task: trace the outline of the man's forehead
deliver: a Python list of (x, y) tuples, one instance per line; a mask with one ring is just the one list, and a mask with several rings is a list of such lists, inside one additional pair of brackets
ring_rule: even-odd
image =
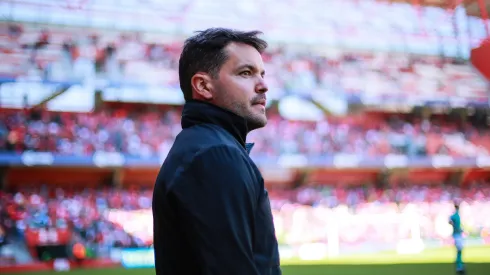
[(244, 65), (251, 65), (260, 68), (264, 68), (262, 57), (258, 50), (251, 46), (246, 44), (240, 43), (231, 43), (225, 48), (228, 58), (227, 62), (232, 66), (236, 67)]

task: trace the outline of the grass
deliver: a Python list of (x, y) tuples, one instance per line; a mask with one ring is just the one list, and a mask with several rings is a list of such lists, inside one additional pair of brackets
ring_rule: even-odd
[[(367, 264), (371, 265), (376, 264), (436, 264), (446, 263), (450, 264), (454, 262), (455, 252), (454, 248), (450, 247), (442, 247), (444, 248), (428, 249), (419, 254), (407, 255), (401, 255), (394, 252), (384, 252), (372, 254), (352, 255), (317, 261), (306, 261), (298, 259), (293, 259), (285, 261), (282, 261), (283, 265), (308, 265), (329, 264), (340, 265), (363, 264)], [(463, 260), (467, 263), (485, 263), (490, 264), (490, 246), (476, 246), (463, 249)]]
[[(354, 255), (319, 261), (308, 261), (294, 260), (282, 261), (282, 267), (283, 275), (436, 275), (455, 274), (454, 269), (453, 260), (455, 251), (451, 248), (430, 249), (416, 255), (399, 255), (392, 252), (388, 252), (366, 255)], [(490, 275), (490, 246), (484, 247), (475, 247), (467, 248), (463, 255), (464, 259), (467, 263), (467, 270), (469, 275)], [(64, 274), (71, 275), (105, 275), (109, 274), (128, 275), (154, 275), (154, 269), (126, 269), (118, 268), (116, 269), (76, 270), (70, 271)], [(38, 272), (34, 275), (51, 275), (56, 274), (53, 272)]]
[[(282, 267), (283, 275), (438, 275), (455, 274), (453, 264), (400, 264), (378, 265), (334, 265), (288, 265)], [(119, 268), (117, 269), (79, 270), (74, 270), (67, 273), (60, 273), (71, 275), (105, 275), (109, 274), (128, 275), (154, 275), (154, 269), (125, 269)], [(490, 264), (474, 264), (467, 265), (467, 270), (469, 275), (486, 275), (490, 274)], [(35, 275), (53, 275), (58, 273), (52, 272), (39, 272)]]

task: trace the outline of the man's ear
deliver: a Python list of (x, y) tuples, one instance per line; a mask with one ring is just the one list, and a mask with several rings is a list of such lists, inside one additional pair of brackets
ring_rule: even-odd
[(198, 72), (191, 78), (191, 82), (193, 93), (193, 98), (198, 100), (211, 101), (213, 98), (213, 86), (211, 82), (211, 77), (209, 74), (205, 73)]

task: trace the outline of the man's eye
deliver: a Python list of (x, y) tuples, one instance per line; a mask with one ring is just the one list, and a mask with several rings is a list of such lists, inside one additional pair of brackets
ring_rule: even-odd
[(249, 71), (244, 71), (240, 73), (241, 75), (246, 76), (250, 76), (253, 74)]

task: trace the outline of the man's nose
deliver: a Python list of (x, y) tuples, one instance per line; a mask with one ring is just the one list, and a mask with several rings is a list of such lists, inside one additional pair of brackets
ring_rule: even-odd
[(268, 87), (264, 80), (264, 78), (260, 78), (259, 81), (259, 82), (256, 87), (256, 92), (259, 93), (266, 93), (268, 91)]

